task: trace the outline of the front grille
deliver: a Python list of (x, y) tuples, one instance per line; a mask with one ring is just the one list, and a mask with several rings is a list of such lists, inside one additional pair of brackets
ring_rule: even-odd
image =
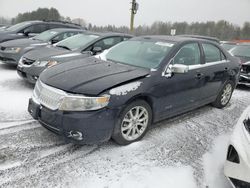
[(244, 122), (243, 122), (246, 129), (250, 134), (250, 119), (248, 118), (249, 119), (245, 119)]
[(0, 56), (0, 60), (3, 61), (15, 61), (15, 60), (11, 58), (3, 57)]
[(245, 65), (243, 64), (241, 68), (241, 72), (246, 74), (250, 73), (250, 65)]
[(33, 92), (33, 97), (34, 101), (35, 101), (52, 110), (54, 110), (58, 109), (61, 101), (66, 95), (66, 94), (64, 91), (54, 88), (42, 83), (40, 80), (38, 80), (35, 86), (35, 88)]
[(22, 57), (22, 61), (21, 59), (22, 64), (27, 65), (32, 65), (35, 61), (36, 60), (27, 59), (29, 58)]

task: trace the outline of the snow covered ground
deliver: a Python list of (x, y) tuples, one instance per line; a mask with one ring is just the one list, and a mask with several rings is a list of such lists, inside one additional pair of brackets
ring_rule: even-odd
[(98, 145), (79, 146), (71, 144), (67, 144), (60, 138), (39, 125), (36, 121), (33, 121), (27, 112), (28, 99), (32, 93), (32, 87), (17, 76), (16, 70), (0, 63), (0, 186), (5, 188), (26, 187), (60, 187), (127, 188), (149, 188), (153, 187), (162, 188), (170, 187), (179, 188), (229, 188), (230, 186), (223, 174), (222, 169), (226, 154), (227, 143), (233, 127), (243, 111), (250, 103), (250, 90), (243, 88), (235, 90), (230, 104), (224, 109), (217, 109), (208, 105), (183, 115), (158, 123), (150, 130), (142, 141), (126, 146), (119, 146), (111, 141)]

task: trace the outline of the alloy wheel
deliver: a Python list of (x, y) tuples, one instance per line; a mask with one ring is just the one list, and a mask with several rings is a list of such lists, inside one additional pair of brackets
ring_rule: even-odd
[(135, 106), (126, 113), (122, 121), (121, 128), (121, 133), (124, 139), (128, 140), (126, 141), (131, 141), (135, 140), (141, 136), (145, 131), (148, 125), (149, 117), (149, 115), (147, 109), (142, 106)]
[(232, 85), (228, 83), (225, 87), (222, 93), (221, 98), (221, 103), (222, 105), (226, 105), (229, 101), (233, 90)]

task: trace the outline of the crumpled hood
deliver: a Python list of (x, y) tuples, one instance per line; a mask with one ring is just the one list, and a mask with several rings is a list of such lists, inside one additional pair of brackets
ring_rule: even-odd
[(38, 40), (34, 40), (26, 38), (23, 39), (20, 39), (12, 40), (1, 43), (1, 46), (6, 47), (27, 47), (31, 45), (34, 45), (43, 43), (45, 43)]
[(72, 53), (72, 51), (68, 51), (68, 50), (62, 48), (58, 48), (51, 45), (44, 47), (34, 50), (31, 51), (25, 54), (24, 57), (32, 60), (42, 60), (49, 59), (49, 57), (57, 55), (59, 55), (67, 53)]
[(64, 63), (50, 68), (43, 72), (40, 76), (41, 81), (46, 84), (51, 86), (71, 93), (75, 93), (88, 95), (92, 95), (96, 96), (104, 91), (113, 87), (137, 78), (143, 77), (149, 74), (150, 70), (142, 68), (126, 65), (116, 63), (112, 62), (103, 61), (94, 57), (88, 57), (90, 58), (80, 59)]

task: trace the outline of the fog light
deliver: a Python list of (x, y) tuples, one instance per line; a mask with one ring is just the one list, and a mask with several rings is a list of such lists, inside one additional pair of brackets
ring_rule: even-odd
[(83, 137), (81, 132), (77, 131), (70, 131), (68, 135), (68, 138), (71, 138), (75, 140), (79, 141), (83, 140)]

